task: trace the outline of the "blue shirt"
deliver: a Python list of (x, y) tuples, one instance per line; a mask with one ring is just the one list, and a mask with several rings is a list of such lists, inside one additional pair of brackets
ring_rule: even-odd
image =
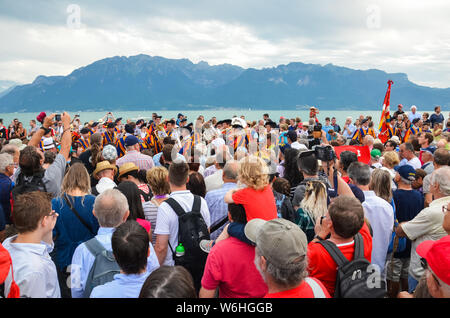
[[(84, 243), (77, 247), (72, 258), (71, 271), (71, 292), (73, 298), (82, 298), (85, 288), (86, 281), (91, 268), (94, 262), (95, 258), (88, 250)], [(112, 235), (116, 228), (106, 228), (100, 227), (98, 233), (95, 237), (104, 247), (107, 251), (112, 251), (112, 246), (111, 241)], [(155, 252), (153, 246), (149, 243), (150, 253), (147, 263), (147, 271), (149, 274), (160, 266)]]
[[(228, 212), (228, 204), (224, 200), (225, 195), (228, 191), (237, 187), (237, 183), (224, 183), (221, 188), (209, 191), (206, 195), (205, 198), (210, 213), (211, 221), (211, 225), (215, 225), (214, 224), (227, 216)], [(211, 234), (211, 239), (216, 239), (220, 234), (227, 223), (226, 222), (223, 226)]]
[[(55, 255), (54, 260), (56, 265), (59, 270), (62, 270), (71, 263), (73, 254), (78, 245), (89, 240), (95, 236), (81, 222), (67, 204), (63, 198), (59, 197), (52, 200), (52, 209), (59, 214), (53, 233), (55, 239)], [(82, 196), (75, 197), (71, 196), (67, 196), (75, 209), (83, 220), (90, 226), (94, 233), (98, 233), (99, 225), (97, 220), (92, 212), (95, 199), (95, 196), (91, 195)]]
[(114, 280), (103, 285), (94, 288), (91, 293), (90, 298), (138, 298), (142, 287), (149, 274), (150, 273), (146, 272), (142, 274), (129, 274), (129, 275), (120, 273), (114, 276)]
[(12, 181), (9, 177), (2, 173), (0, 173), (0, 203), (3, 209), (4, 216), (4, 220), (6, 224), (10, 224), (12, 223), (10, 219), (11, 209), (11, 205), (10, 201), (11, 197), (11, 191), (13, 187)]

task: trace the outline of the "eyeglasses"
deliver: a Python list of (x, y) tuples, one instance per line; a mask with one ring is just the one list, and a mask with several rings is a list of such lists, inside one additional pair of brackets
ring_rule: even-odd
[(56, 216), (56, 217), (60, 215), (53, 210), (52, 211), (48, 216), (51, 217)]

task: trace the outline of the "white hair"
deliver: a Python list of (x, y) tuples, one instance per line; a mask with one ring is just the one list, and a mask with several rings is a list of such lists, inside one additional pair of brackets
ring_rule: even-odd
[(434, 173), (432, 174), (433, 182), (434, 183), (439, 185), (440, 192), (445, 196), (450, 196), (450, 168), (449, 166), (445, 166), (440, 168), (435, 172), (439, 171), (438, 173)]
[(95, 214), (98, 220), (99, 224), (103, 227), (117, 227), (122, 221), (125, 214), (129, 208), (127, 199), (124, 194), (120, 191), (116, 189), (108, 189), (103, 192), (95, 198), (94, 206)]
[(410, 110), (415, 109), (417, 109), (417, 106), (413, 105), (412, 105), (410, 109)]
[(1, 153), (0, 156), (0, 173), (4, 173), (7, 167), (13, 164), (13, 156), (12, 156), (8, 153)]

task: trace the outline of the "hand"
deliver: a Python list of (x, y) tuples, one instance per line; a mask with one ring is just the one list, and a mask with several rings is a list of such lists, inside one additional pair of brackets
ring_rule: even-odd
[(70, 128), (71, 119), (70, 115), (66, 112), (64, 112), (61, 117), (61, 120), (63, 124), (64, 129)]
[(53, 120), (56, 114), (52, 114), (49, 116), (47, 116), (44, 118), (43, 125), (44, 128), (49, 129), (55, 122)]
[(316, 220), (315, 228), (314, 228), (316, 235), (320, 236), (322, 238), (326, 238), (330, 233), (329, 227), (330, 223), (329, 216), (328, 217), (324, 216), (326, 217), (318, 217)]

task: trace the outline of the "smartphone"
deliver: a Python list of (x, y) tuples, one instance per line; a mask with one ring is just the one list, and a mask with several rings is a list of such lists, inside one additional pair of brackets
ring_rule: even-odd
[(55, 117), (55, 121), (61, 121), (61, 114), (56, 114)]

